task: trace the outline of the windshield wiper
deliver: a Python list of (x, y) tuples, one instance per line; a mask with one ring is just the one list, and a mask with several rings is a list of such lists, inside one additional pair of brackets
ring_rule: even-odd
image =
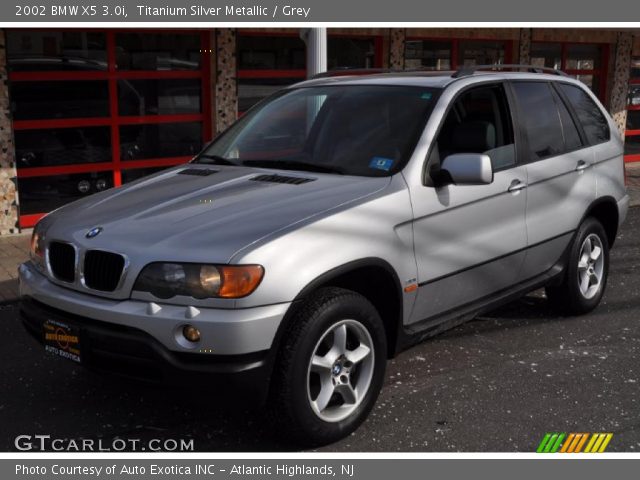
[[(217, 155), (206, 154), (202, 154), (197, 157), (194, 163), (207, 164), (213, 164), (235, 166), (239, 166), (238, 164), (227, 158)], [(204, 161), (201, 159), (209, 160), (211, 161)]]
[(296, 170), (323, 173), (333, 173), (343, 175), (344, 171), (339, 167), (323, 165), (300, 161), (290, 160), (264, 159), (260, 160), (247, 160), (242, 162), (242, 164), (248, 166), (270, 168), (286, 170)]

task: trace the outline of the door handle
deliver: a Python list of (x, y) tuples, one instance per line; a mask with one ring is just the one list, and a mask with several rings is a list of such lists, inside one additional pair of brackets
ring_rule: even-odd
[(583, 171), (589, 167), (589, 164), (583, 160), (579, 160), (574, 170), (580, 172)]
[(512, 181), (508, 189), (509, 192), (519, 192), (519, 191), (527, 188), (527, 184), (524, 183), (517, 179)]

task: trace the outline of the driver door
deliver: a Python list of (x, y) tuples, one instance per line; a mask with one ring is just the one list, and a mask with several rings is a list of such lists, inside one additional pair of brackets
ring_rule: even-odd
[(525, 220), (527, 175), (525, 166), (517, 165), (514, 129), (508, 99), (504, 85), (498, 83), (472, 87), (459, 94), (445, 116), (428, 159), (429, 171), (437, 170), (446, 156), (457, 153), (482, 153), (490, 156), (494, 177), (490, 184), (476, 185), (463, 185), (419, 186), (410, 190), (414, 212), (414, 237), (419, 287), (410, 323), (422, 322), (426, 326), (440, 322), (442, 316), (460, 307), (480, 300), (517, 283), (526, 252), (527, 238)]

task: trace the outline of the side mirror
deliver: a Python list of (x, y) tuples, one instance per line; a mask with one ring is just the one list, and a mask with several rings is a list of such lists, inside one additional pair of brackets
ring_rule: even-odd
[(489, 184), (493, 182), (493, 171), (490, 157), (484, 154), (470, 153), (463, 153), (461, 154), (453, 154), (446, 157), (442, 162), (440, 169), (439, 179), (438, 183), (442, 185), (441, 177), (448, 177), (449, 182), (458, 185), (476, 185)]

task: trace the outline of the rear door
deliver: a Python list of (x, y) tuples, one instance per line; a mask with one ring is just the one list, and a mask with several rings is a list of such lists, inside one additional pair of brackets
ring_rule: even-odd
[(583, 215), (596, 196), (596, 181), (593, 167), (594, 153), (586, 140), (584, 132), (575, 115), (551, 82), (544, 81), (513, 81), (511, 85), (518, 112), (528, 179), (526, 214), (528, 245), (523, 271), (523, 278), (531, 278), (548, 270), (560, 259)]

